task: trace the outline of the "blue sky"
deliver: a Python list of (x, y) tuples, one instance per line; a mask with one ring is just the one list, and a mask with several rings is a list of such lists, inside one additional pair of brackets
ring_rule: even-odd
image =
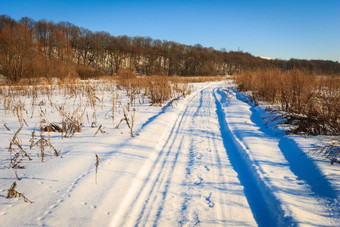
[(227, 50), (241, 50), (257, 56), (264, 56), (283, 59), (297, 58), (310, 59), (320, 59), (340, 61), (340, 0), (334, 0), (292, 0), (279, 1), (273, 0), (269, 1), (263, 0), (211, 0), (207, 1), (199, 0), (138, 1), (134, 0), (128, 0), (122, 1), (110, 0), (56, 0), (52, 1), (46, 0), (0, 0), (0, 14), (6, 14), (17, 20), (22, 17), (27, 16), (35, 20), (44, 19), (55, 22), (68, 21), (78, 26), (87, 28), (93, 31), (106, 31), (113, 35), (144, 36), (149, 36), (155, 39), (167, 40), (192, 45), (199, 43), (206, 47), (223, 48)]

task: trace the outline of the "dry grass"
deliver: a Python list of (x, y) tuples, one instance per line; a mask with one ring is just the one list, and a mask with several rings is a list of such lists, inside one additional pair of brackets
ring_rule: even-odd
[[(8, 149), (10, 156), (10, 167), (14, 169), (24, 169), (27, 164), (25, 159), (32, 160), (36, 158), (41, 162), (47, 162), (46, 157), (60, 156), (61, 152), (52, 145), (57, 133), (63, 139), (70, 139), (82, 130), (85, 125), (97, 128), (93, 136), (106, 133), (97, 114), (107, 111), (104, 116), (112, 119), (112, 129), (118, 129), (122, 123), (125, 124), (130, 136), (134, 138), (136, 105), (148, 103), (152, 105), (161, 106), (170, 100), (170, 106), (173, 101), (190, 94), (192, 88), (188, 83), (197, 82), (203, 82), (224, 79), (221, 77), (217, 78), (207, 77), (191, 77), (139, 76), (131, 74), (122, 74), (118, 77), (104, 77), (99, 80), (82, 81), (68, 78), (61, 80), (35, 78), (31, 80), (22, 80), (15, 84), (5, 84), (0, 86), (0, 104), (5, 115), (10, 117), (14, 116), (19, 127), (10, 141)], [(6, 198), (21, 197), (27, 202), (31, 202), (21, 193), (16, 190), (17, 183), (15, 181), (8, 191)], [(95, 153), (96, 160), (95, 167), (95, 183), (97, 184), (98, 171), (100, 157)], [(14, 128), (13, 123), (8, 125), (3, 120), (2, 124), (7, 132)], [(14, 171), (16, 179), (20, 180), (18, 173)], [(50, 122), (48, 118), (53, 118), (55, 122)], [(111, 99), (109, 105), (104, 101)], [(129, 99), (126, 99), (122, 93), (126, 94)], [(19, 136), (26, 136), (23, 141)], [(29, 125), (36, 125), (30, 129)]]
[(15, 175), (18, 181), (19, 179), (19, 181), (23, 179), (19, 177), (17, 171), (14, 171)]
[(15, 190), (15, 189), (17, 185), (16, 181), (14, 181), (10, 188), (9, 187), (8, 192), (6, 196), (7, 200), (9, 198), (18, 197), (22, 197), (26, 203), (34, 203), (31, 201), (21, 193)]
[[(112, 108), (111, 115), (113, 128), (117, 129), (124, 120), (127, 124), (131, 135), (133, 134), (133, 127), (134, 115), (127, 110), (139, 103), (143, 105), (146, 101), (152, 105), (161, 106), (170, 100), (176, 100), (180, 97), (185, 97), (190, 94), (192, 87), (187, 83), (192, 82), (203, 82), (223, 79), (223, 77), (196, 77), (138, 76), (130, 72), (124, 72), (117, 77), (103, 77), (99, 80), (94, 80), (82, 81), (73, 78), (53, 79), (49, 79), (35, 78), (31, 80), (21, 80), (15, 84), (7, 84), (0, 87), (0, 102), (3, 105), (6, 115), (12, 113), (16, 116), (20, 125), (24, 125), (28, 126), (26, 119), (33, 118), (36, 113), (42, 115), (38, 123), (41, 127), (40, 132), (40, 156), (43, 161), (45, 153), (43, 150), (45, 142), (41, 139), (47, 131), (48, 135), (48, 144), (51, 144), (49, 135), (53, 132), (60, 132), (62, 138), (72, 138), (76, 133), (80, 133), (84, 124), (84, 118), (85, 116), (92, 127), (97, 127), (98, 121), (97, 116), (98, 108), (104, 109), (104, 102), (105, 94), (112, 93)], [(59, 114), (61, 119), (59, 122), (48, 122), (47, 118), (41, 108), (48, 109), (50, 104)], [(63, 103), (53, 101), (54, 95), (64, 95), (64, 100), (73, 100), (73, 110), (65, 110), (66, 101)], [(126, 107), (122, 105), (122, 101), (117, 90), (124, 90), (129, 99)], [(126, 117), (124, 117), (115, 125), (115, 115), (125, 111)], [(30, 104), (22, 102), (22, 97), (32, 98)], [(32, 139), (30, 148), (34, 145)], [(42, 98), (47, 96), (47, 100)], [(36, 107), (40, 108), (39, 112)], [(7, 124), (3, 125), (7, 128)]]
[[(18, 137), (19, 134), (22, 129), (23, 125), (20, 126), (20, 127), (15, 133), (10, 142), (9, 146), (8, 151), (10, 154), (10, 167), (16, 169), (22, 169), (25, 167), (21, 165), (20, 164), (24, 157), (27, 157), (29, 161), (30, 160), (33, 160), (32, 159), (28, 153), (24, 150), (21, 144), (22, 144), (22, 140)], [(14, 148), (15, 145), (18, 149), (18, 150)]]
[(124, 116), (123, 118), (127, 125), (130, 130), (130, 136), (133, 137), (134, 137), (133, 129), (134, 127), (135, 111), (135, 107), (132, 112), (131, 112), (129, 107), (127, 106), (126, 105), (124, 109), (123, 107), (123, 116)]
[(324, 76), (322, 77), (305, 73), (295, 69), (288, 72), (282, 72), (276, 69), (268, 70), (263, 70), (249, 71), (241, 73), (234, 78), (240, 91), (251, 91), (255, 100), (260, 100), (275, 104), (279, 104), (281, 110), (287, 112), (286, 116), (288, 123), (295, 122), (297, 127), (291, 132), (296, 133), (305, 133), (313, 135), (322, 134), (330, 134), (340, 135), (340, 77), (332, 76)]
[(310, 150), (309, 153), (315, 154), (323, 157), (324, 158), (329, 160), (331, 165), (336, 164), (340, 164), (340, 138), (338, 137), (337, 139), (333, 138), (332, 138), (322, 145), (320, 146), (318, 146)]
[[(24, 158), (32, 160), (32, 151), (36, 152), (41, 162), (45, 162), (47, 154), (51, 157), (60, 155), (61, 151), (57, 150), (53, 145), (53, 134), (60, 133), (62, 139), (70, 139), (77, 133), (81, 133), (85, 123), (84, 119), (87, 119), (88, 124), (97, 129), (93, 136), (98, 136), (98, 133), (105, 134), (102, 124), (97, 123), (102, 119), (97, 119), (98, 107), (102, 110), (107, 107), (104, 101), (109, 93), (111, 100), (112, 109), (104, 115), (112, 119), (112, 128), (117, 130), (124, 121), (131, 137), (134, 137), (135, 117), (136, 107), (137, 103), (142, 104), (148, 103), (151, 105), (161, 106), (170, 100), (170, 104), (181, 97), (185, 97), (190, 94), (192, 88), (189, 83), (221, 80), (225, 77), (196, 77), (138, 76), (130, 72), (120, 74), (118, 77), (101, 77), (100, 80), (92, 80), (82, 81), (74, 78), (50, 79), (35, 78), (31, 80), (21, 80), (15, 84), (5, 84), (0, 86), (0, 102), (3, 108), (5, 115), (11, 115), (16, 117), (19, 127), (9, 144), (10, 162), (10, 168), (24, 168), (22, 162)], [(28, 127), (28, 123), (33, 124), (32, 119), (36, 119), (35, 125), (29, 133), (31, 138), (27, 138), (27, 146), (18, 136), (23, 127)], [(53, 118), (57, 119), (55, 123), (48, 120), (50, 114), (54, 114)], [(128, 96), (128, 101), (121, 95), (122, 91)], [(4, 121), (3, 126), (9, 131), (11, 130)], [(63, 96), (63, 101), (53, 98)], [(70, 106), (70, 103), (73, 109), (66, 109), (65, 106)], [(24, 149), (29, 149), (29, 153)]]
[(95, 155), (96, 159), (95, 168), (96, 168), (95, 173), (95, 182), (97, 185), (97, 176), (99, 164), (100, 157), (99, 159), (99, 157), (96, 153)]
[(165, 102), (173, 98), (180, 96), (184, 97), (190, 93), (191, 89), (188, 85), (189, 78), (186, 79), (177, 77), (157, 76), (140, 77), (136, 76), (130, 76), (126, 77), (121, 75), (116, 81), (118, 89), (124, 89), (128, 97), (130, 97), (130, 104), (134, 106), (137, 99), (140, 103), (144, 103), (144, 97), (147, 97), (152, 105), (161, 105)]
[[(285, 118), (285, 123), (295, 126), (289, 132), (299, 134), (318, 135), (322, 134), (329, 135), (329, 134), (339, 136), (340, 132), (340, 76), (319, 76), (312, 74), (305, 73), (295, 69), (288, 72), (283, 72), (276, 69), (268, 70), (245, 71), (234, 77), (240, 91), (251, 91), (251, 99), (256, 102), (260, 100), (280, 106), (278, 107), (285, 112), (279, 116)], [(338, 140), (333, 140), (329, 143), (320, 147), (313, 148), (310, 153), (319, 155), (329, 160), (331, 164), (340, 163), (339, 155), (340, 153), (340, 144)]]
[(100, 133), (105, 134), (106, 133), (102, 126), (103, 125), (100, 125), (97, 130), (93, 136), (94, 137), (99, 133), (97, 132), (102, 132)]

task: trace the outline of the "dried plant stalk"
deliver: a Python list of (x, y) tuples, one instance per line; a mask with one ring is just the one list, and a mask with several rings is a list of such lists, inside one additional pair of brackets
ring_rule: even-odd
[(31, 138), (29, 142), (32, 143), (30, 145), (30, 149), (32, 149), (35, 141), (35, 130), (33, 130), (31, 134)]
[(113, 130), (115, 128), (114, 124), (114, 120), (115, 108), (115, 95), (113, 92), (112, 99), (112, 118)]
[(102, 125), (100, 125), (93, 136), (95, 137), (99, 131), (100, 132), (103, 134), (107, 133), (102, 129)]
[(40, 113), (40, 140), (39, 138), (40, 146), (40, 150), (41, 162), (44, 162), (44, 155), (45, 157), (44, 150), (44, 145), (43, 130), (44, 130), (43, 127), (42, 113)]
[(16, 139), (17, 137), (17, 136), (22, 129), (23, 125), (22, 124), (18, 130), (17, 130), (12, 138), (11, 143), (10, 141), (9, 152), (13, 151), (12, 150), (12, 145)]
[(28, 154), (22, 147), (21, 144), (21, 140), (20, 142), (18, 138), (16, 138), (14, 142), (15, 146), (16, 144), (17, 146), (25, 157), (27, 157), (31, 162), (32, 159)]
[(99, 160), (100, 160), (99, 156), (96, 154), (95, 153), (96, 161), (95, 165), (96, 169), (95, 178), (95, 182), (97, 185), (97, 176), (99, 164)]
[(8, 130), (6, 131), (10, 131), (10, 130), (6, 124), (7, 123), (4, 123), (4, 127)]
[(18, 176), (17, 171), (14, 171), (15, 175), (18, 181), (19, 180), (20, 182), (21, 178)]
[[(123, 118), (125, 121), (127, 125), (130, 130), (130, 136), (133, 137), (134, 137), (133, 130), (134, 125), (135, 113), (135, 108), (133, 109), (133, 113), (130, 113), (130, 118), (126, 112), (130, 110), (128, 106), (126, 106), (126, 111), (124, 107), (123, 109), (123, 112), (124, 118)], [(130, 121), (131, 119), (131, 123)]]
[(17, 185), (16, 181), (14, 181), (14, 182), (11, 186), (9, 190), (8, 188), (8, 192), (6, 196), (7, 199), (15, 197), (22, 197), (26, 203), (34, 203), (31, 201), (21, 193), (15, 190), (15, 189)]

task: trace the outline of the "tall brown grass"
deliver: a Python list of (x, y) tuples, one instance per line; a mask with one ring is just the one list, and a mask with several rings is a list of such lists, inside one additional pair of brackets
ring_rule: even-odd
[(180, 78), (176, 77), (158, 76), (135, 76), (130, 74), (129, 76), (119, 76), (116, 82), (118, 89), (124, 89), (128, 97), (130, 97), (130, 104), (134, 105), (136, 100), (144, 100), (144, 96), (148, 98), (151, 105), (161, 105), (165, 102), (173, 98), (180, 96), (184, 97), (189, 94), (191, 89), (188, 85), (188, 79)]
[(248, 71), (238, 74), (235, 78), (236, 83), (240, 91), (251, 91), (253, 96), (256, 100), (260, 100), (274, 104), (279, 104), (280, 109), (289, 113), (287, 116), (291, 121), (299, 122), (298, 126), (294, 132), (304, 132), (310, 134), (326, 134), (330, 133), (340, 135), (340, 76), (320, 76), (313, 74), (306, 73), (296, 69), (287, 72), (283, 72), (277, 69), (263, 69), (261, 70)]

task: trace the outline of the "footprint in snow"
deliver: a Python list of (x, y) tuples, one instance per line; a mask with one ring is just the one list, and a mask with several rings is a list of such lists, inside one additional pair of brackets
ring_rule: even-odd
[(193, 226), (197, 226), (200, 222), (199, 216), (197, 212), (194, 211), (194, 212), (190, 214), (192, 220), (194, 221)]
[(200, 185), (202, 183), (203, 179), (204, 178), (198, 177), (199, 179), (194, 182), (194, 185)]
[(195, 158), (199, 160), (202, 160), (200, 159), (204, 156), (202, 154), (198, 153), (197, 154)]
[(210, 193), (208, 197), (205, 198), (208, 203), (209, 207), (212, 208), (214, 207), (214, 202), (211, 201), (211, 199), (212, 193)]

